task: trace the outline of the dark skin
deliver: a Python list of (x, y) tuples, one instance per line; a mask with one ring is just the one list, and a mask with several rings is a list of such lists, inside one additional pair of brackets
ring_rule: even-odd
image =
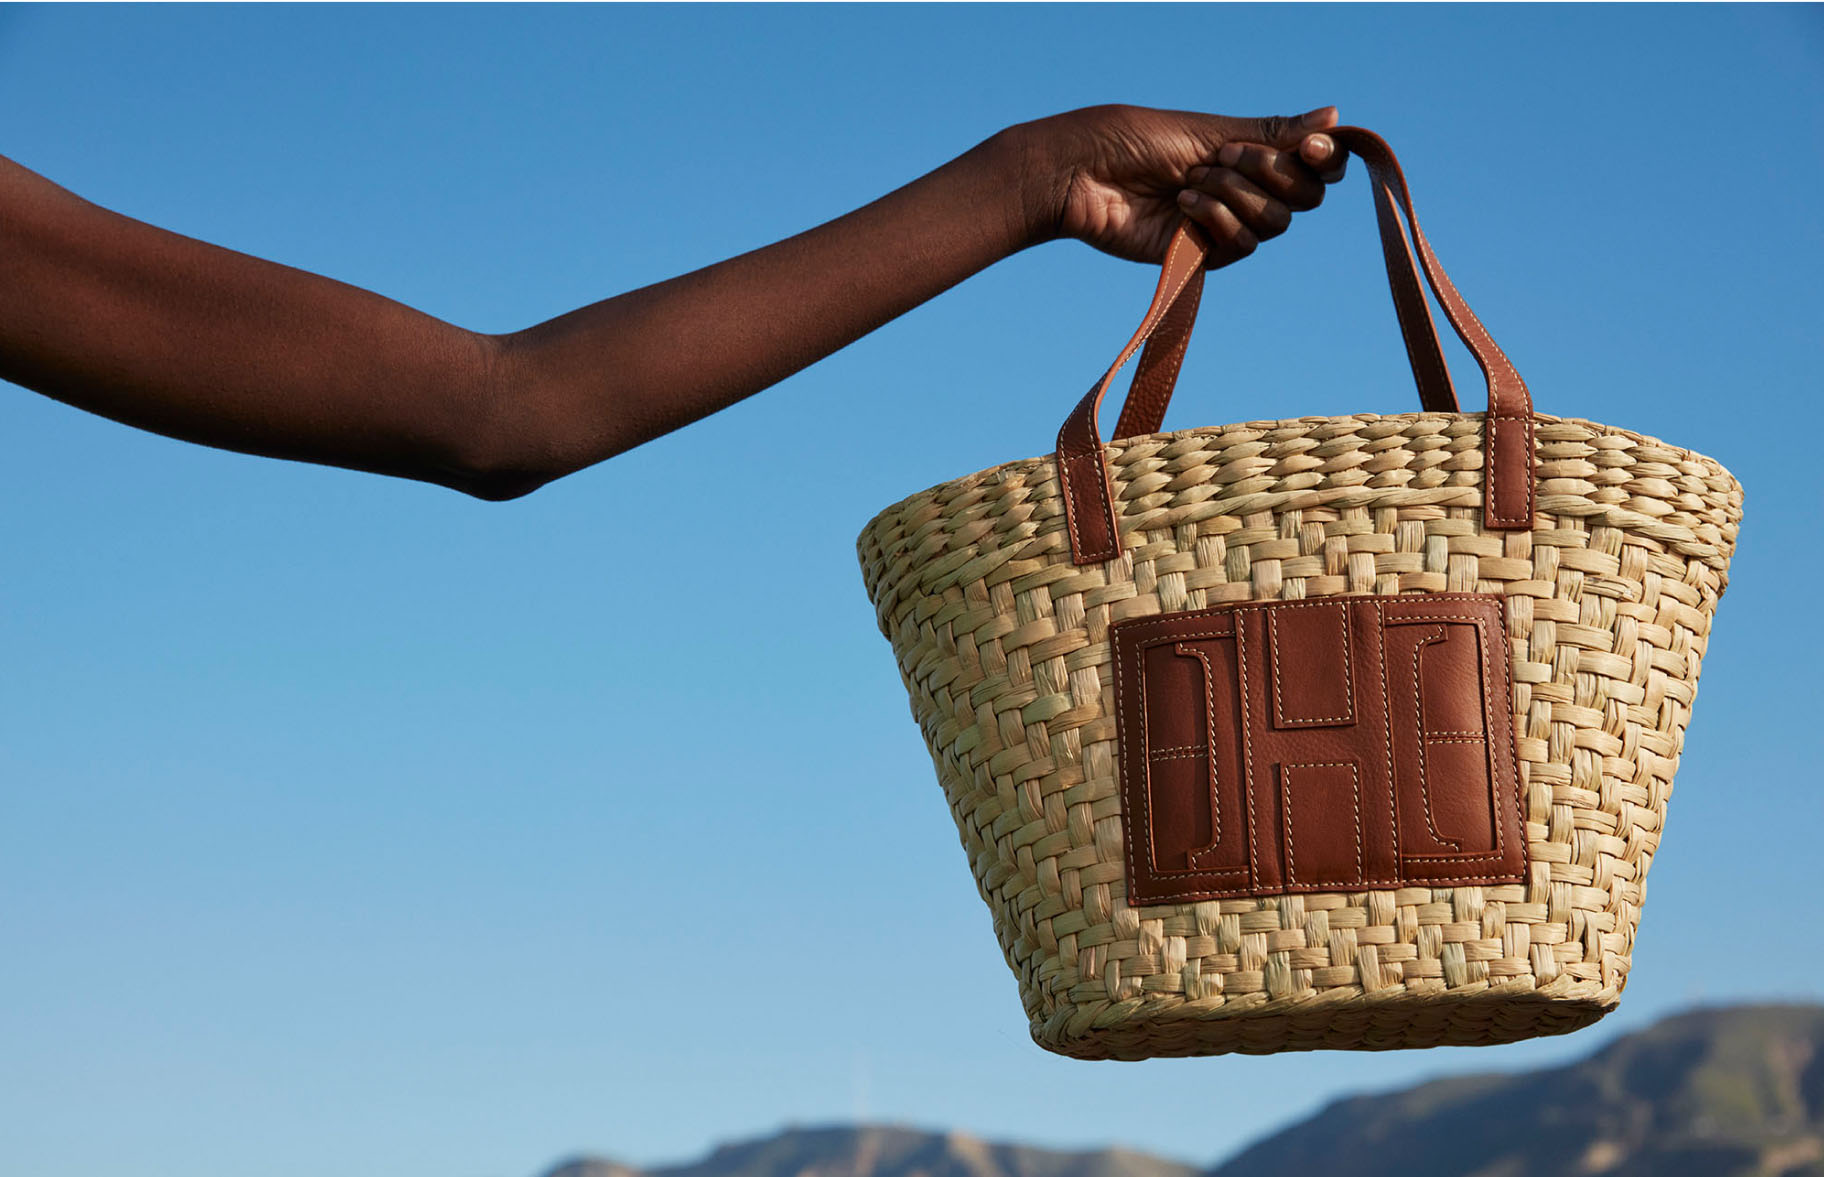
[(789, 239), (506, 335), (471, 332), (359, 288), (159, 229), (93, 205), (0, 156), (0, 377), (120, 422), (205, 445), (423, 480), (489, 500), (511, 499), (715, 412), (776, 383), (1005, 257), (1043, 241), (1075, 237), (1117, 257), (1157, 264), (1181, 219), (1194, 219), (1214, 242), (1210, 268), (1233, 264), (1288, 227), (1293, 213), (1316, 207), (1346, 158), (1321, 131), (1337, 124), (1333, 107), (1293, 119), (1246, 119), (1124, 106), (1096, 106), (1014, 126), (875, 202)]

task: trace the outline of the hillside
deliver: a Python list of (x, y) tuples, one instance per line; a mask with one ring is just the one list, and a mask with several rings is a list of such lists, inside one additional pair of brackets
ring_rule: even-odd
[[(1584, 1060), (1548, 1070), (1439, 1080), (1392, 1093), (1341, 1099), (1206, 1171), (1200, 1177), (1555, 1177), (1579, 1174), (1626, 1177), (1824, 1177), (1824, 1005), (1711, 1008), (1680, 1015), (1619, 1039)], [(771, 1137), (725, 1145), (696, 1162), (641, 1170), (599, 1158), (579, 1158), (553, 1168), (544, 1177), (1199, 1177), (1195, 1166), (1124, 1150), (1059, 1151), (891, 1126), (795, 1128)]]
[(1348, 1174), (1352, 1177), (1514, 1177), (1599, 1173), (1612, 1177), (1696, 1177), (1824, 1173), (1824, 1006), (1767, 1006), (1702, 1010), (1672, 1018), (1620, 1039), (1588, 1058), (1563, 1067), (1520, 1074), (1440, 1080), (1391, 1094), (1345, 1099), (1258, 1143), (1210, 1172), (1209, 1177), (1262, 1177), (1309, 1173)]
[(607, 1160), (584, 1158), (565, 1163), (547, 1173), (545, 1177), (1196, 1177), (1197, 1167), (1123, 1150), (1070, 1152), (1018, 1145), (986, 1142), (958, 1133), (937, 1134), (896, 1126), (795, 1128), (773, 1137), (721, 1146), (696, 1163), (637, 1171)]

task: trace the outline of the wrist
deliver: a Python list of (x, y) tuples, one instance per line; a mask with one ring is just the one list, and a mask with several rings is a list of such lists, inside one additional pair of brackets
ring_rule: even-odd
[(1064, 163), (1054, 135), (1050, 134), (1049, 118), (1006, 127), (981, 145), (992, 150), (1000, 163), (1011, 205), (1008, 211), (1015, 251), (1060, 238), (1072, 169)]

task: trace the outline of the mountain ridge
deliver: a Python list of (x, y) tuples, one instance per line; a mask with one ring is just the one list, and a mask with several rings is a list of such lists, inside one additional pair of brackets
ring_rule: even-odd
[(1614, 1040), (1579, 1060), (1545, 1069), (1435, 1079), (1391, 1092), (1347, 1096), (1207, 1167), (1127, 1149), (1062, 1150), (895, 1124), (827, 1124), (721, 1144), (697, 1161), (642, 1168), (599, 1157), (576, 1157), (547, 1170), (543, 1177), (1272, 1177), (1306, 1173), (1338, 1177), (1551, 1177), (1565, 1174), (1631, 1177), (1824, 1177), (1824, 1003), (1700, 1006)]
[(1202, 1171), (1199, 1165), (1123, 1148), (1069, 1150), (988, 1140), (957, 1131), (932, 1131), (900, 1123), (858, 1125), (832, 1124), (793, 1127), (771, 1136), (721, 1143), (698, 1161), (639, 1169), (607, 1158), (576, 1157), (551, 1168), (542, 1177), (910, 1177), (911, 1173), (935, 1177), (1194, 1177)]

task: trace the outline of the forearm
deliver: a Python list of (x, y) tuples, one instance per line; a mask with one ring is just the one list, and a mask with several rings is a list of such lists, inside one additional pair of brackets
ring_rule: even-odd
[(0, 160), (0, 377), (119, 421), (190, 441), (252, 453), (346, 466), (466, 487), (473, 461), (463, 429), (485, 408), (488, 340), (363, 289), (156, 228), (91, 204), (8, 160)]
[(90, 204), (7, 160), (0, 164), (0, 377), (127, 423), (203, 444), (433, 481), (488, 498), (512, 497), (714, 412), (777, 382), (1039, 237), (1021, 194), (1021, 143), (1006, 132), (863, 208), (777, 244), (567, 314), (517, 333), (495, 336), (464, 330), (363, 289), (154, 228)]
[(724, 408), (815, 362), (1044, 235), (1023, 198), (1026, 147), (1012, 131), (996, 137), (873, 203), (791, 238), (711, 266), (589, 306), (500, 340), (500, 421), (516, 465), (554, 477), (605, 458)]

